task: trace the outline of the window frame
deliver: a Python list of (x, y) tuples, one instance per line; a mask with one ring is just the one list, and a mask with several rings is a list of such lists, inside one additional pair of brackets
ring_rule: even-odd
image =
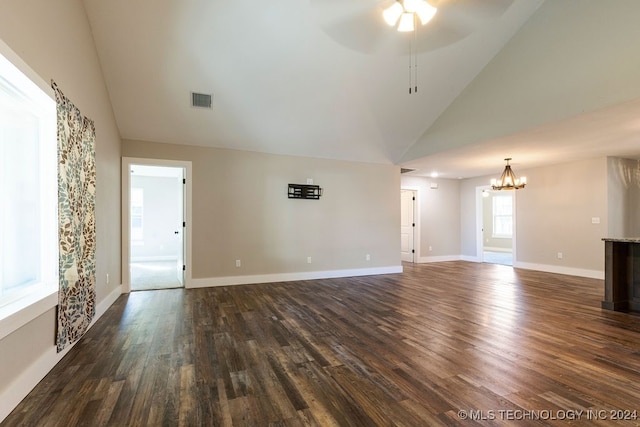
[[(131, 194), (130, 206), (131, 212), (131, 245), (144, 246), (144, 188), (140, 187), (131, 187)], [(134, 227), (134, 222), (139, 219), (140, 225), (139, 227)], [(138, 209), (139, 211), (134, 214), (134, 210)], [(138, 195), (140, 196), (138, 201)]]
[(45, 160), (47, 166), (40, 181), (39, 189), (40, 207), (40, 223), (43, 228), (38, 238), (41, 242), (40, 267), (42, 280), (20, 291), (16, 292), (0, 304), (0, 340), (58, 305), (58, 260), (57, 199), (57, 154), (55, 97), (52, 88), (41, 78), (16, 54), (0, 39), (0, 53), (4, 78), (29, 94), (34, 103), (34, 109), (42, 108), (39, 114), (44, 114), (45, 120), (40, 122), (40, 142), (44, 134), (44, 146), (38, 145), (38, 151), (41, 161)]

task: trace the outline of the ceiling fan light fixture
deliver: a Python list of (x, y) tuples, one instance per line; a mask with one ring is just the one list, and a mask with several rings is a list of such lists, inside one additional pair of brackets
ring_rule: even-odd
[(418, 89), (418, 56), (416, 46), (418, 40), (417, 35), (418, 30), (416, 27), (418, 18), (423, 26), (430, 21), (438, 10), (425, 0), (395, 0), (392, 5), (383, 10), (383, 18), (388, 25), (393, 27), (397, 24), (397, 32), (413, 33), (413, 37), (410, 42), (409, 65), (409, 94), (417, 93)]
[(409, 32), (414, 31), (415, 25), (415, 15), (419, 18), (423, 26), (430, 21), (436, 13), (437, 9), (424, 0), (396, 0), (394, 3), (383, 11), (383, 18), (389, 26), (396, 26), (400, 20), (397, 30), (401, 32)]
[(389, 7), (383, 11), (383, 17), (386, 23), (390, 26), (395, 26), (397, 23), (404, 10), (400, 3), (396, 1)]
[(408, 13), (406, 12), (401, 14), (400, 20), (397, 31), (402, 32), (410, 32), (414, 31), (415, 27), (414, 26), (414, 19), (415, 15), (412, 13)]
[(435, 15), (438, 9), (424, 1), (420, 1), (416, 13), (420, 20), (422, 25), (424, 25), (430, 21)]
[(404, 10), (409, 13), (416, 13), (421, 5), (424, 1), (422, 0), (403, 0)]

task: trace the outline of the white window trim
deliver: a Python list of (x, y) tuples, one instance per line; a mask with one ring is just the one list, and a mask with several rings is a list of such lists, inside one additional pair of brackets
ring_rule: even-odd
[(58, 288), (50, 286), (31, 293), (27, 296), (5, 306), (0, 309), (0, 340), (53, 308), (58, 304)]
[[(0, 339), (4, 338), (55, 307), (58, 303), (58, 282), (46, 286), (42, 286), (37, 290), (24, 297), (0, 307)], [(46, 94), (53, 100), (55, 97), (53, 91), (49, 85), (36, 73), (8, 46), (0, 39), (0, 53), (26, 76)]]

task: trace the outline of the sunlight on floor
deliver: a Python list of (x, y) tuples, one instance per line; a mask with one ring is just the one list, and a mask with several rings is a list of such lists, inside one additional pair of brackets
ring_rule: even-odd
[(484, 251), (483, 254), (483, 262), (497, 264), (513, 266), (513, 257), (511, 252), (496, 252)]

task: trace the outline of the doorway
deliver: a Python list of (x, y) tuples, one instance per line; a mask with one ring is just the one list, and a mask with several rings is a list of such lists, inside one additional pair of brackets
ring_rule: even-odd
[(401, 238), (401, 259), (402, 261), (414, 263), (416, 250), (415, 244), (416, 216), (416, 190), (401, 189), (401, 228), (400, 232)]
[(152, 160), (146, 159), (123, 159), (123, 284), (127, 291), (176, 288), (185, 287), (190, 275), (188, 251), (189, 241), (187, 214), (189, 210), (187, 200), (190, 163)]
[(481, 190), (479, 215), (481, 216), (479, 231), (479, 252), (482, 262), (512, 266), (514, 265), (514, 260), (515, 214), (515, 196), (514, 191), (495, 191), (488, 187)]

